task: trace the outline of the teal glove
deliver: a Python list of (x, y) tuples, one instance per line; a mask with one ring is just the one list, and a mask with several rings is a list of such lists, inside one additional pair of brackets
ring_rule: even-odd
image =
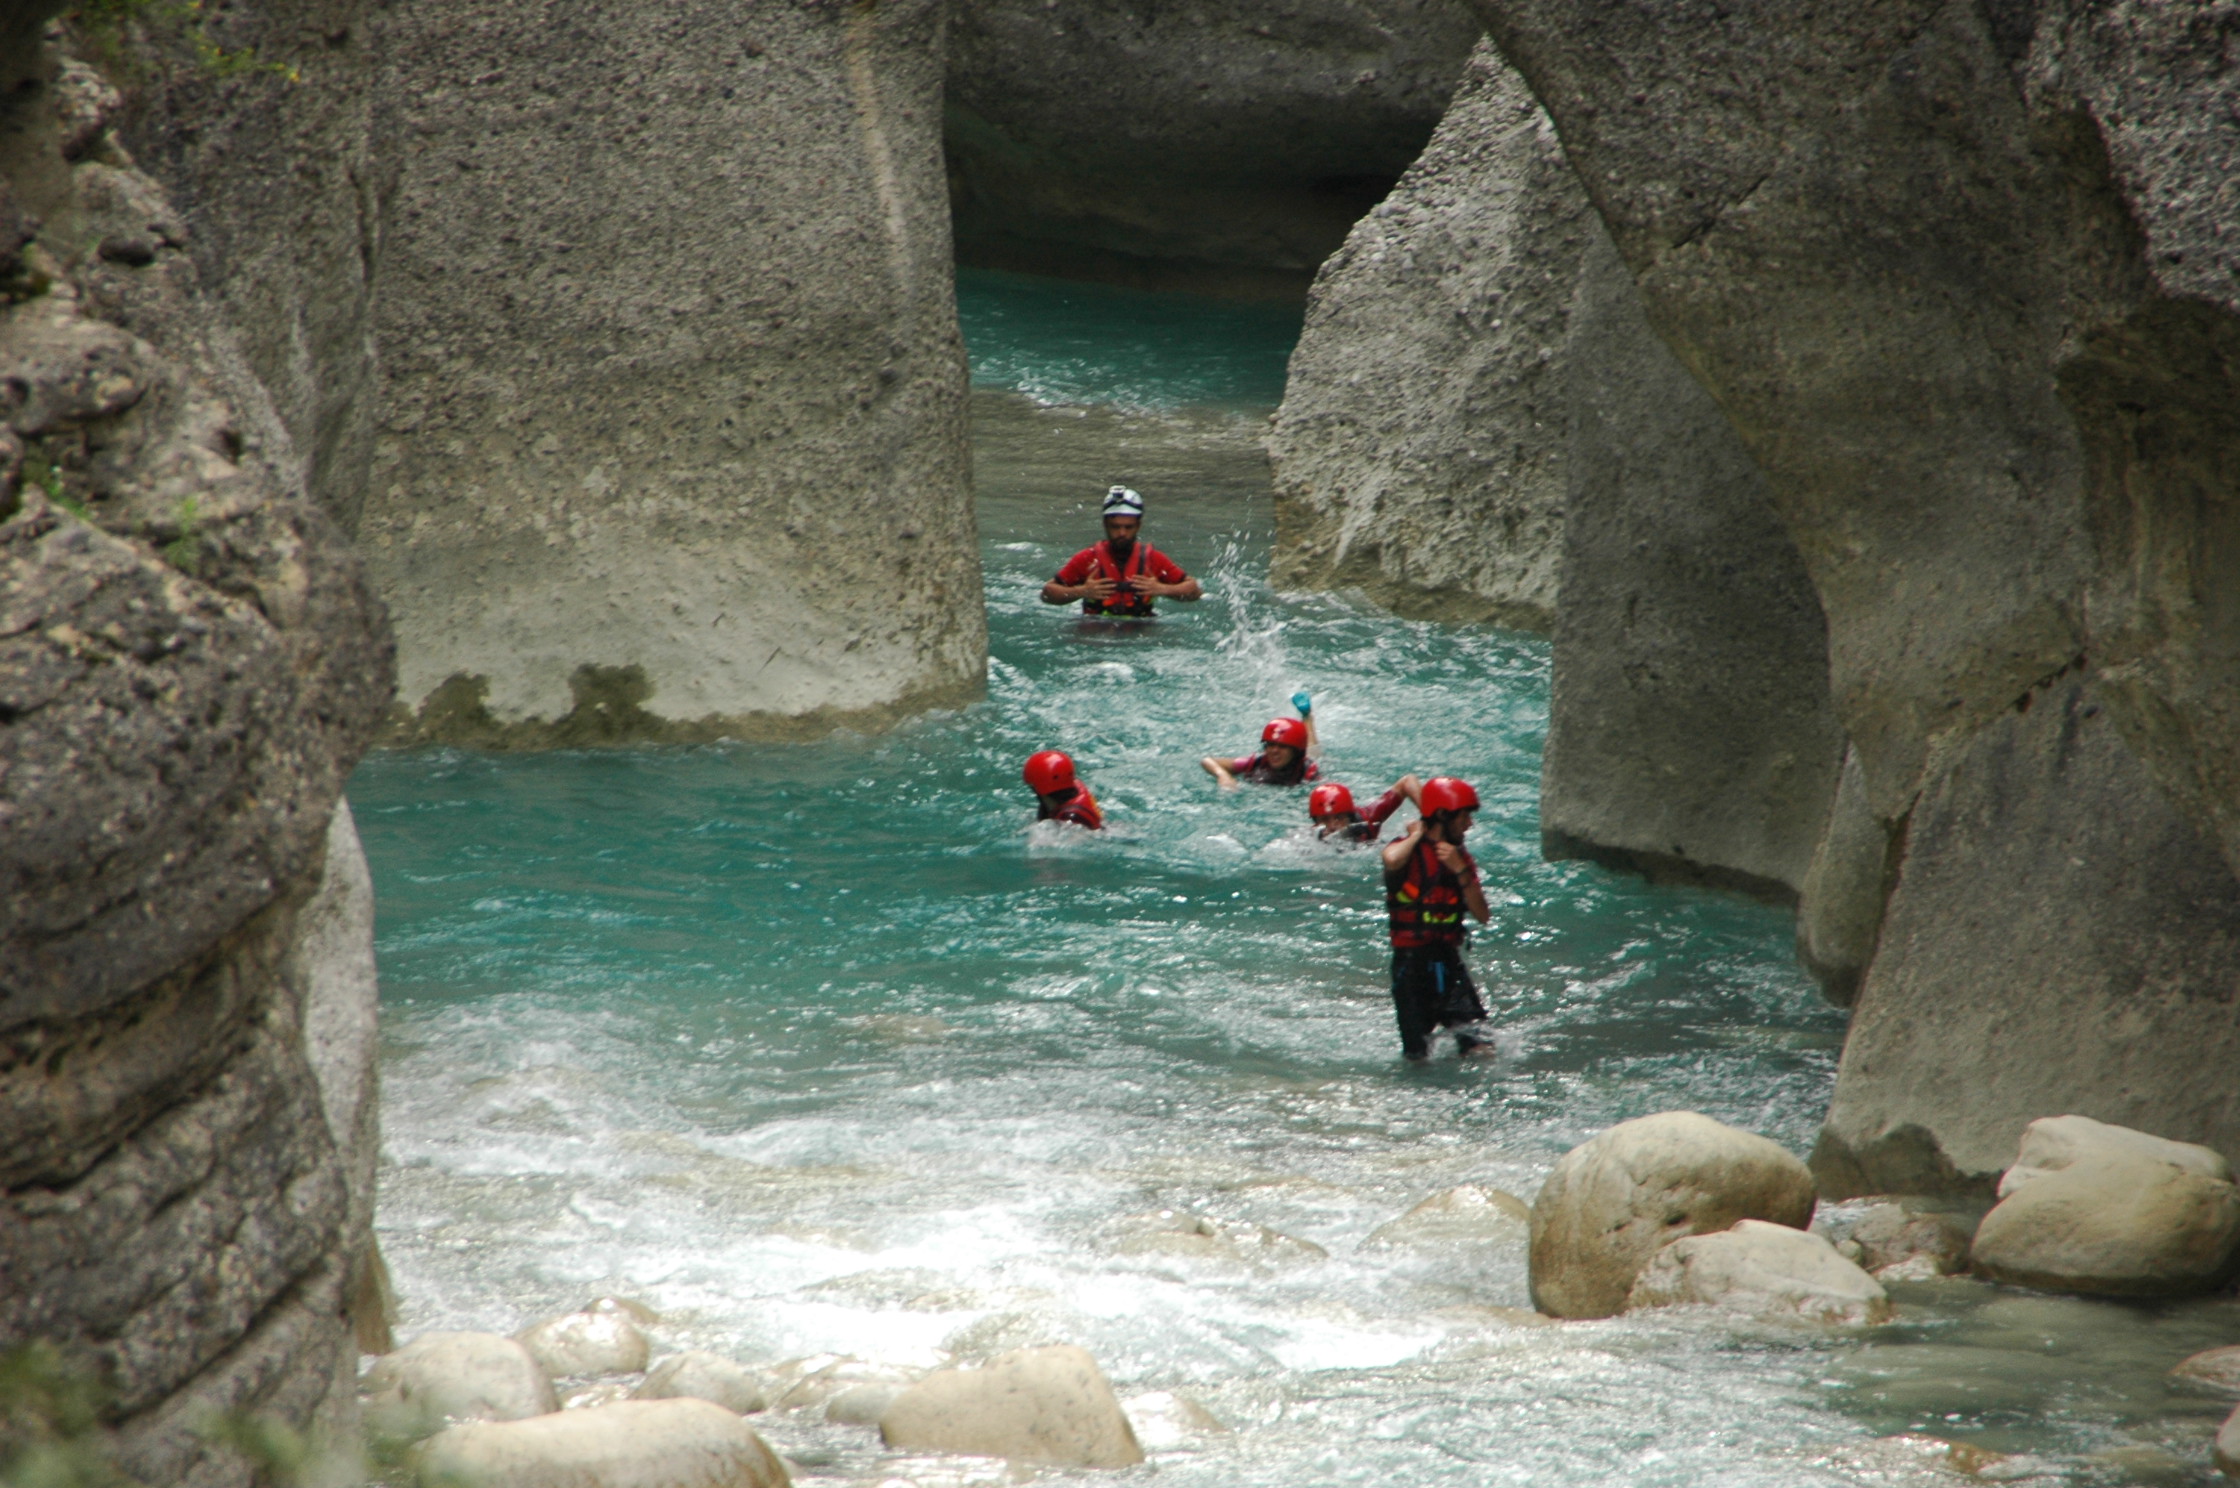
[(1297, 712), (1303, 717), (1311, 713), (1312, 703), (1310, 695), (1304, 691), (1293, 693), (1290, 701)]

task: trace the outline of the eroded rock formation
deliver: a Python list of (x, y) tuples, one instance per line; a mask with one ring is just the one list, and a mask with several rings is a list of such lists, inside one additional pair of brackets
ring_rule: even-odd
[(970, 696), (983, 677), (985, 633), (968, 484), (963, 353), (955, 319), (939, 136), (943, 8), (934, 0), (875, 7), (631, 6), (555, 17), (493, 0), (463, 0), (390, 12), (381, 93), (397, 110), (387, 140), (400, 172), (380, 274), (377, 328), (384, 356), (383, 431), (357, 536), (398, 625), (401, 708), (390, 737), (508, 746), (795, 732)]
[(1756, 463), (1825, 609), (1835, 706), (1857, 770), (1839, 854), (1826, 860), (1836, 912), (1806, 927), (1850, 973), (1873, 939), (1819, 1170), (1833, 1193), (1922, 1183), (1981, 1186), (2028, 1119), (2066, 1109), (2240, 1152), (2240, 1111), (2229, 1088), (2240, 971), (2231, 940), (2240, 737), (2240, 241), (2230, 230), (2240, 154), (2231, 14), (2217, 7), (1747, 4), (1713, 10), (1622, 0), (1479, 0), (1477, 11), (1544, 105), (1631, 271), (1656, 332), (1724, 410)]
[(248, 1483), (250, 1466), (202, 1432), (212, 1412), (267, 1412), (299, 1426), (334, 1426), (352, 1413), (353, 1299), (370, 1264), (372, 1112), (370, 896), (340, 788), (388, 703), (391, 661), (379, 606), (337, 530), (306, 496), (284, 425), (238, 356), (220, 308), (201, 291), (180, 215), (107, 130), (118, 95), (39, 37), (42, 7), (0, 11), (8, 74), (0, 136), (0, 781), (0, 1327), (0, 1348), (41, 1337), (107, 1380), (123, 1465), (144, 1481), (188, 1485)]
[(1457, 0), (1301, 0), (1279, 7), (1178, 7), (1133, 0), (1089, 0), (1056, 8), (1037, 0), (968, 0), (954, 7), (947, 89), (947, 142), (960, 254), (969, 263), (1248, 293), (1297, 294), (1361, 213), (1378, 200), (1422, 147), (1439, 118), (1480, 27)]

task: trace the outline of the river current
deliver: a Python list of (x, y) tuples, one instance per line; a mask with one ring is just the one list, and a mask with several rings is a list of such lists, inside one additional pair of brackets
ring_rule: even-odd
[[(2200, 1484), (2220, 1403), (2169, 1392), (2160, 1373), (2190, 1350), (2240, 1339), (2240, 1305), (2141, 1307), (2039, 1297), (1960, 1281), (1896, 1287), (1900, 1322), (1859, 1334), (1758, 1327), (1681, 1311), (1558, 1327), (1528, 1320), (1522, 1228), (1457, 1239), (1379, 1231), (1423, 1198), (1468, 1183), (1530, 1197), (1557, 1154), (1617, 1119), (1689, 1107), (1806, 1151), (1830, 1091), (1844, 1026), (1795, 965), (1785, 911), (1539, 857), (1535, 799), (1550, 659), (1540, 637), (1398, 620), (1346, 597), (1271, 593), (1265, 430), (1297, 313), (967, 272), (959, 294), (975, 370), (975, 457), (992, 651), (987, 700), (880, 735), (803, 744), (494, 756), (439, 750), (373, 755), (350, 791), (377, 883), (384, 1028), (380, 1237), (404, 1304), (403, 1330), (516, 1327), (606, 1292), (638, 1297), (662, 1314), (657, 1341), (765, 1363), (821, 1352), (970, 1359), (1045, 1340), (1087, 1346), (1125, 1395), (1182, 1391), (1226, 1428), (1164, 1442), (1123, 1480), (1244, 1488), (1353, 1484), (1924, 1484), (1954, 1481), (1909, 1432), (2020, 1454), (1990, 1474), (2046, 1482)], [(1196, 759), (1243, 751), (1296, 689), (1314, 694), (1326, 773), (1367, 798), (1405, 770), (1462, 774), (1488, 803), (1472, 841), (1497, 912), (1470, 952), (1500, 1037), (1497, 1060), (1404, 1066), (1391, 1018), (1374, 856), (1307, 841), (1301, 792), (1216, 792)], [(1209, 598), (1132, 635), (1095, 631), (1037, 601), (1039, 583), (1095, 533), (1096, 498), (1115, 480), (1147, 494), (1147, 537), (1207, 583)], [(999, 1481), (997, 1468), (884, 1454), (872, 1432), (799, 1415), (755, 1417), (804, 1485)], [(1053, 745), (1073, 752), (1112, 822), (1100, 837), (1033, 826), (1019, 762)]]

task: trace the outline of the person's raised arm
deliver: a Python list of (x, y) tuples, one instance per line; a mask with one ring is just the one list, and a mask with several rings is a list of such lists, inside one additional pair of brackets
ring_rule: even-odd
[(1416, 849), (1424, 830), (1424, 821), (1420, 817), (1408, 826), (1401, 836), (1381, 849), (1380, 854), (1385, 872), (1388, 876), (1397, 875), (1404, 871), (1410, 856)]
[(1214, 778), (1222, 789), (1235, 789), (1238, 783), (1227, 762), (1210, 756), (1201, 759), (1201, 767)]
[(1421, 811), (1421, 780), (1411, 773), (1403, 775), (1392, 787), (1397, 790)]

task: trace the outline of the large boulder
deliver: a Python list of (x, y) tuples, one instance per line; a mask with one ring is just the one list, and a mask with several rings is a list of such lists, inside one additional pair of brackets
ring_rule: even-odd
[(1838, 1253), (1823, 1236), (1764, 1221), (1742, 1220), (1727, 1231), (1678, 1239), (1659, 1251), (1632, 1286), (1626, 1303), (1628, 1310), (1686, 1304), (1705, 1304), (1761, 1317), (1789, 1318), (1826, 1324), (1859, 1325), (1884, 1322), (1892, 1313), (1886, 1293), (1871, 1275)]
[(1457, 0), (1309, 0), (1274, 10), (1146, 5), (1134, 0), (1081, 0), (1060, 10), (1037, 0), (971, 0), (952, 11), (947, 80), (947, 146), (960, 254), (969, 263), (1261, 293), (1294, 293), (1424, 145), (1478, 33), (1478, 25)]
[(1552, 858), (1585, 857), (1666, 879), (1723, 884), (1778, 901), (1794, 901), (1827, 820), (1845, 747), (1828, 692), (1826, 622), (1801, 558), (1770, 503), (1764, 479), (1723, 413), (1652, 331), (1628, 273), (1598, 224), (1587, 251), (1564, 352), (1570, 419), (1560, 589), (1540, 802), (1542, 853)]
[(766, 1410), (771, 1404), (770, 1384), (762, 1375), (718, 1354), (695, 1350), (673, 1355), (655, 1363), (633, 1393), (636, 1399), (692, 1398), (708, 1401), (742, 1415)]
[(1567, 458), (1564, 350), (1583, 249), (1599, 229), (1549, 122), (1513, 71), (1481, 41), (1434, 136), (1383, 202), (1362, 217), (1317, 275), (1270, 440), (1277, 526), (1273, 582), (1288, 589), (1354, 588), (1400, 613), (1548, 630), (1555, 622)]
[(1728, 1229), (1740, 1219), (1755, 1218), (1801, 1229), (1811, 1221), (1816, 1198), (1810, 1175), (1801, 1162), (1777, 1144), (1692, 1112), (1669, 1112), (1618, 1123), (1560, 1158), (1533, 1203), (1530, 1231), (1530, 1284), (1534, 1307), (1555, 1317), (1602, 1318), (1622, 1311), (1635, 1280), (1655, 1254), (1674, 1239)]
[(1979, 1224), (1973, 1244), (1973, 1268), (1990, 1279), (2049, 1290), (2120, 1295), (2183, 1295), (2213, 1290), (2240, 1268), (2240, 1190), (2222, 1156), (2206, 1148), (2170, 1142), (2076, 1117), (2033, 1123), (2017, 1163), (2001, 1186), (2002, 1199)]
[(2240, 1344), (2206, 1350), (2188, 1357), (2172, 1368), (2169, 1377), (2175, 1382), (2187, 1387), (2225, 1395), (2240, 1396)]
[(781, 1460), (739, 1416), (707, 1401), (681, 1399), (608, 1404), (507, 1422), (479, 1422), (454, 1426), (426, 1442), (413, 1456), (418, 1481), (429, 1488), (471, 1483), (476, 1488), (773, 1488), (787, 1488), (791, 1480)]
[(376, 1436), (393, 1440), (418, 1440), (455, 1423), (469, 1421), (511, 1421), (545, 1414), (560, 1409), (548, 1374), (519, 1342), (494, 1334), (454, 1331), (425, 1334), (375, 1361), (363, 1379), (367, 1426)]
[(1113, 1390), (1091, 1355), (1071, 1345), (1054, 1345), (1006, 1354), (979, 1368), (939, 1371), (924, 1378), (890, 1403), (880, 1422), (882, 1438), (892, 1448), (1003, 1457), (1016, 1462), (1092, 1468), (1124, 1468), (1145, 1458)]
[(380, 91), (395, 102), (388, 150), (398, 175), (380, 261), (375, 332), (383, 350), (382, 423), (357, 536), (398, 626), (400, 703), (389, 738), (512, 747), (803, 733), (971, 697), (984, 680), (985, 620), (968, 477), (965, 362), (957, 322), (940, 141), (943, 0), (905, 0), (868, 9), (641, 0), (554, 16), (502, 0), (443, 0), (386, 9)]
[(544, 1319), (515, 1335), (515, 1339), (548, 1375), (575, 1376), (636, 1372), (646, 1368), (651, 1346), (640, 1324), (653, 1321), (653, 1314), (641, 1305), (619, 1298), (603, 1297), (573, 1312)]

